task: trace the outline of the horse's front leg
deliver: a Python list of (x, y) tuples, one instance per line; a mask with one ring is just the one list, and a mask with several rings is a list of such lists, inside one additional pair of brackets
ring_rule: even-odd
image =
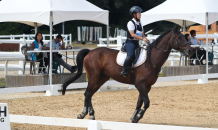
[[(142, 85), (144, 86), (141, 85), (135, 88), (139, 89), (138, 90), (140, 94), (140, 97), (139, 97), (136, 109), (131, 119), (132, 123), (137, 123), (143, 116), (145, 112), (149, 106), (150, 105), (150, 101), (148, 95), (148, 91), (146, 87), (147, 86)], [(144, 103), (144, 107), (141, 109), (140, 109), (142, 105), (143, 101)]]
[(136, 118), (136, 116), (139, 112), (141, 109), (141, 107), (143, 103), (143, 101), (140, 95), (139, 95), (136, 108), (131, 118), (130, 119), (132, 123), (138, 122)]

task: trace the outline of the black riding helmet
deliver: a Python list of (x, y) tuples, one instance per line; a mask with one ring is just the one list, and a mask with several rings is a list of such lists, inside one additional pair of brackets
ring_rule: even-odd
[[(134, 17), (134, 15), (132, 14), (144, 11), (138, 6), (134, 6), (132, 7), (131, 7), (129, 12), (132, 17)], [(138, 21), (140, 20), (136, 18), (137, 22)]]

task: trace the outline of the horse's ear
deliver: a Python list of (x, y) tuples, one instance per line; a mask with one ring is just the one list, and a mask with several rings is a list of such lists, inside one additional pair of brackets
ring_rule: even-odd
[(173, 30), (175, 32), (177, 32), (179, 29), (179, 25), (176, 25)]

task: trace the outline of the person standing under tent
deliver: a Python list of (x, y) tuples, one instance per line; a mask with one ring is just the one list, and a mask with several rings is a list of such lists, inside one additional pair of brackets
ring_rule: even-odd
[(125, 46), (125, 47), (127, 51), (127, 56), (124, 62), (123, 68), (120, 75), (124, 77), (125, 77), (129, 74), (127, 72), (129, 64), (130, 64), (132, 60), (135, 56), (135, 49), (138, 45), (139, 47), (139, 40), (143, 40), (145, 42), (149, 42), (149, 41), (145, 36), (143, 32), (143, 27), (140, 21), (141, 16), (141, 12), (144, 11), (138, 6), (133, 6), (130, 10), (129, 12), (132, 18), (127, 24), (127, 40)]
[[(57, 53), (53, 53), (53, 59), (58, 59), (60, 64), (61, 65), (72, 73), (73, 73), (77, 70), (77, 66), (71, 66), (65, 62), (62, 58), (62, 55), (61, 55)], [(52, 40), (52, 50), (66, 49), (65, 48), (65, 43), (63, 41), (63, 37), (59, 34), (58, 34), (55, 39)], [(50, 47), (50, 40), (47, 45), (47, 48), (49, 51)], [(62, 44), (60, 43), (61, 41), (62, 43)]]

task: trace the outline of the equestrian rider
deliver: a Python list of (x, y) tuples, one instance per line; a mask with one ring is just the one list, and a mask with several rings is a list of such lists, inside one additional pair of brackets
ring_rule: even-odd
[(125, 46), (125, 47), (127, 51), (127, 56), (124, 63), (122, 71), (120, 75), (124, 77), (125, 77), (129, 74), (127, 72), (129, 64), (130, 64), (132, 59), (134, 58), (135, 54), (135, 48), (139, 46), (139, 40), (143, 40), (144, 42), (148, 42), (149, 44), (149, 41), (145, 36), (143, 32), (143, 27), (140, 21), (141, 16), (141, 12), (144, 11), (138, 6), (133, 6), (129, 11), (132, 18), (127, 24), (127, 40)]

